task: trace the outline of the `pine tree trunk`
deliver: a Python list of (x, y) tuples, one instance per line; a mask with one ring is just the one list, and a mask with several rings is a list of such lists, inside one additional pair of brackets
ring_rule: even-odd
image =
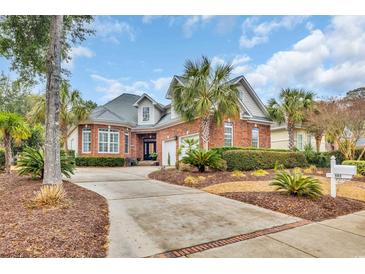
[(288, 124), (287, 128), (289, 137), (289, 148), (290, 150), (294, 150), (295, 146), (294, 137), (294, 123), (290, 122), (289, 120), (288, 122)]
[(11, 172), (12, 154), (11, 143), (11, 134), (10, 136), (9, 132), (5, 131), (4, 137), (5, 155), (5, 170), (7, 174), (10, 174)]
[(63, 16), (52, 16), (50, 31), (50, 41), (47, 56), (47, 78), (46, 101), (46, 134), (45, 145), (44, 168), (44, 173), (43, 184), (58, 184), (62, 183), (60, 156), (59, 131), (60, 124), (59, 120), (60, 104), (60, 94), (61, 72), (61, 39), (63, 24)]
[(200, 128), (203, 145), (203, 149), (206, 150), (208, 150), (209, 146), (210, 128), (211, 117), (203, 117), (201, 120)]

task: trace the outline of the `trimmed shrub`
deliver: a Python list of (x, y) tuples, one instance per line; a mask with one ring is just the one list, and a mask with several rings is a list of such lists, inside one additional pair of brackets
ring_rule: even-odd
[(5, 166), (5, 151), (2, 149), (0, 149), (0, 170), (3, 170)]
[(76, 166), (91, 166), (110, 167), (117, 167), (124, 166), (125, 160), (124, 158), (118, 157), (76, 157)]
[(242, 150), (247, 151), (245, 150), (256, 151), (267, 151), (284, 152), (290, 152), (290, 150), (284, 149), (280, 149), (264, 148), (246, 147), (217, 147), (215, 148), (210, 149), (214, 151), (215, 151), (222, 156), (224, 152), (234, 150)]
[(282, 164), (286, 168), (300, 167), (307, 166), (307, 162), (305, 156), (302, 152), (280, 152), (276, 151), (244, 150), (234, 150), (230, 151), (223, 152), (223, 158), (227, 163), (227, 170), (246, 170), (269, 169), (273, 169), (277, 163)]
[(265, 176), (269, 174), (268, 172), (262, 169), (258, 169), (260, 170), (256, 170), (250, 174), (253, 176), (258, 177), (260, 177)]
[[(336, 161), (337, 163), (341, 163), (346, 160), (342, 153), (339, 151), (331, 151), (327, 152), (322, 152), (316, 153), (318, 152), (309, 153), (306, 155), (307, 161), (310, 165), (314, 165), (317, 167), (330, 167), (330, 158), (332, 155), (336, 157)], [(356, 161), (357, 159), (360, 155), (362, 151), (362, 149), (356, 149), (355, 152), (355, 157)], [(360, 160), (365, 161), (365, 152)]]
[(357, 174), (362, 175), (364, 175), (365, 177), (365, 161), (363, 160), (359, 161), (353, 160), (346, 160), (341, 163), (344, 165), (353, 165), (357, 167)]

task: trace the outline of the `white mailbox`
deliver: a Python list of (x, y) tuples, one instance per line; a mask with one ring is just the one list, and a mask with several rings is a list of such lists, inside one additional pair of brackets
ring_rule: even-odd
[(353, 176), (356, 175), (357, 170), (356, 166), (346, 165), (336, 165), (336, 160), (335, 156), (331, 156), (331, 172), (326, 174), (327, 177), (331, 178), (331, 195), (332, 197), (336, 197), (336, 179), (341, 179), (339, 180), (346, 179), (352, 179)]

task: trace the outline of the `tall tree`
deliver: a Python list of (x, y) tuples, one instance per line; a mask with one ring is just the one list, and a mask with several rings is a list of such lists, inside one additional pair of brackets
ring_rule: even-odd
[(327, 111), (326, 107), (327, 105), (325, 101), (318, 101), (320, 102), (315, 102), (313, 109), (311, 109), (307, 110), (304, 116), (305, 116), (305, 122), (304, 120), (305, 127), (309, 133), (310, 133), (314, 136), (316, 144), (316, 151), (319, 152), (320, 150), (320, 145), (326, 129), (326, 117), (327, 119), (326, 111)]
[(304, 122), (305, 116), (305, 112), (313, 106), (314, 93), (310, 92), (300, 89), (292, 89), (288, 88), (282, 90), (279, 96), (279, 101), (273, 98), (269, 100), (268, 105), (268, 111), (272, 119), (280, 124), (286, 122), (289, 138), (289, 149), (294, 149), (295, 147), (294, 137), (295, 133), (295, 128), (296, 124)]
[(172, 95), (173, 99), (173, 106), (175, 110), (184, 120), (189, 121), (200, 118), (200, 130), (203, 143), (203, 148), (207, 151), (210, 137), (210, 127), (213, 119), (220, 125), (226, 117), (233, 118), (239, 116), (239, 92), (236, 85), (228, 81), (234, 66), (227, 64), (219, 65), (214, 69), (211, 64), (211, 62), (208, 58), (203, 56), (201, 61), (195, 62), (188, 60), (185, 65), (185, 71), (183, 75), (185, 79), (183, 84), (179, 83), (174, 86)]
[(6, 173), (10, 174), (11, 169), (12, 157), (12, 140), (19, 140), (26, 139), (29, 135), (29, 129), (27, 125), (21, 116), (17, 114), (8, 112), (0, 112), (0, 133), (2, 137), (5, 149), (5, 167)]
[(87, 34), (94, 32), (84, 25), (92, 21), (92, 16), (3, 16), (0, 22), (0, 54), (11, 60), (12, 68), (19, 72), (21, 76), (28, 79), (37, 76), (46, 77), (47, 81), (46, 90), (46, 129), (45, 152), (45, 171), (43, 183), (48, 184), (57, 184), (62, 182), (60, 164), (59, 129), (60, 96), (61, 68), (61, 60), (68, 60), (70, 56), (71, 45), (79, 41), (84, 40)]
[[(87, 101), (83, 100), (79, 91), (75, 90), (71, 90), (71, 87), (67, 81), (62, 81), (60, 91), (60, 129), (62, 138), (62, 142), (65, 150), (68, 151), (67, 142), (67, 137), (70, 127), (77, 124), (81, 121), (87, 118), (91, 111), (96, 107), (95, 103), (91, 101)], [(45, 97), (40, 97), (38, 101), (34, 105), (32, 109), (29, 113), (29, 119), (34, 123), (38, 122), (43, 123), (45, 122), (45, 118), (46, 106)]]

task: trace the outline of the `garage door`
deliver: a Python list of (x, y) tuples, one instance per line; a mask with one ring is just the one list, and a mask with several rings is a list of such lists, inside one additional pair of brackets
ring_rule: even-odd
[(192, 148), (194, 149), (199, 147), (199, 134), (193, 134), (195, 135), (191, 135), (180, 137), (179, 140), (179, 146), (181, 149), (181, 154), (179, 156), (180, 161), (186, 154), (187, 146), (186, 148), (185, 141), (188, 139), (193, 139), (197, 141), (197, 145), (194, 147)]
[(168, 166), (169, 164), (169, 160), (168, 160), (170, 157), (170, 165), (175, 165), (176, 161), (176, 140), (166, 140), (168, 141), (163, 141), (162, 148), (162, 165), (164, 166)]

